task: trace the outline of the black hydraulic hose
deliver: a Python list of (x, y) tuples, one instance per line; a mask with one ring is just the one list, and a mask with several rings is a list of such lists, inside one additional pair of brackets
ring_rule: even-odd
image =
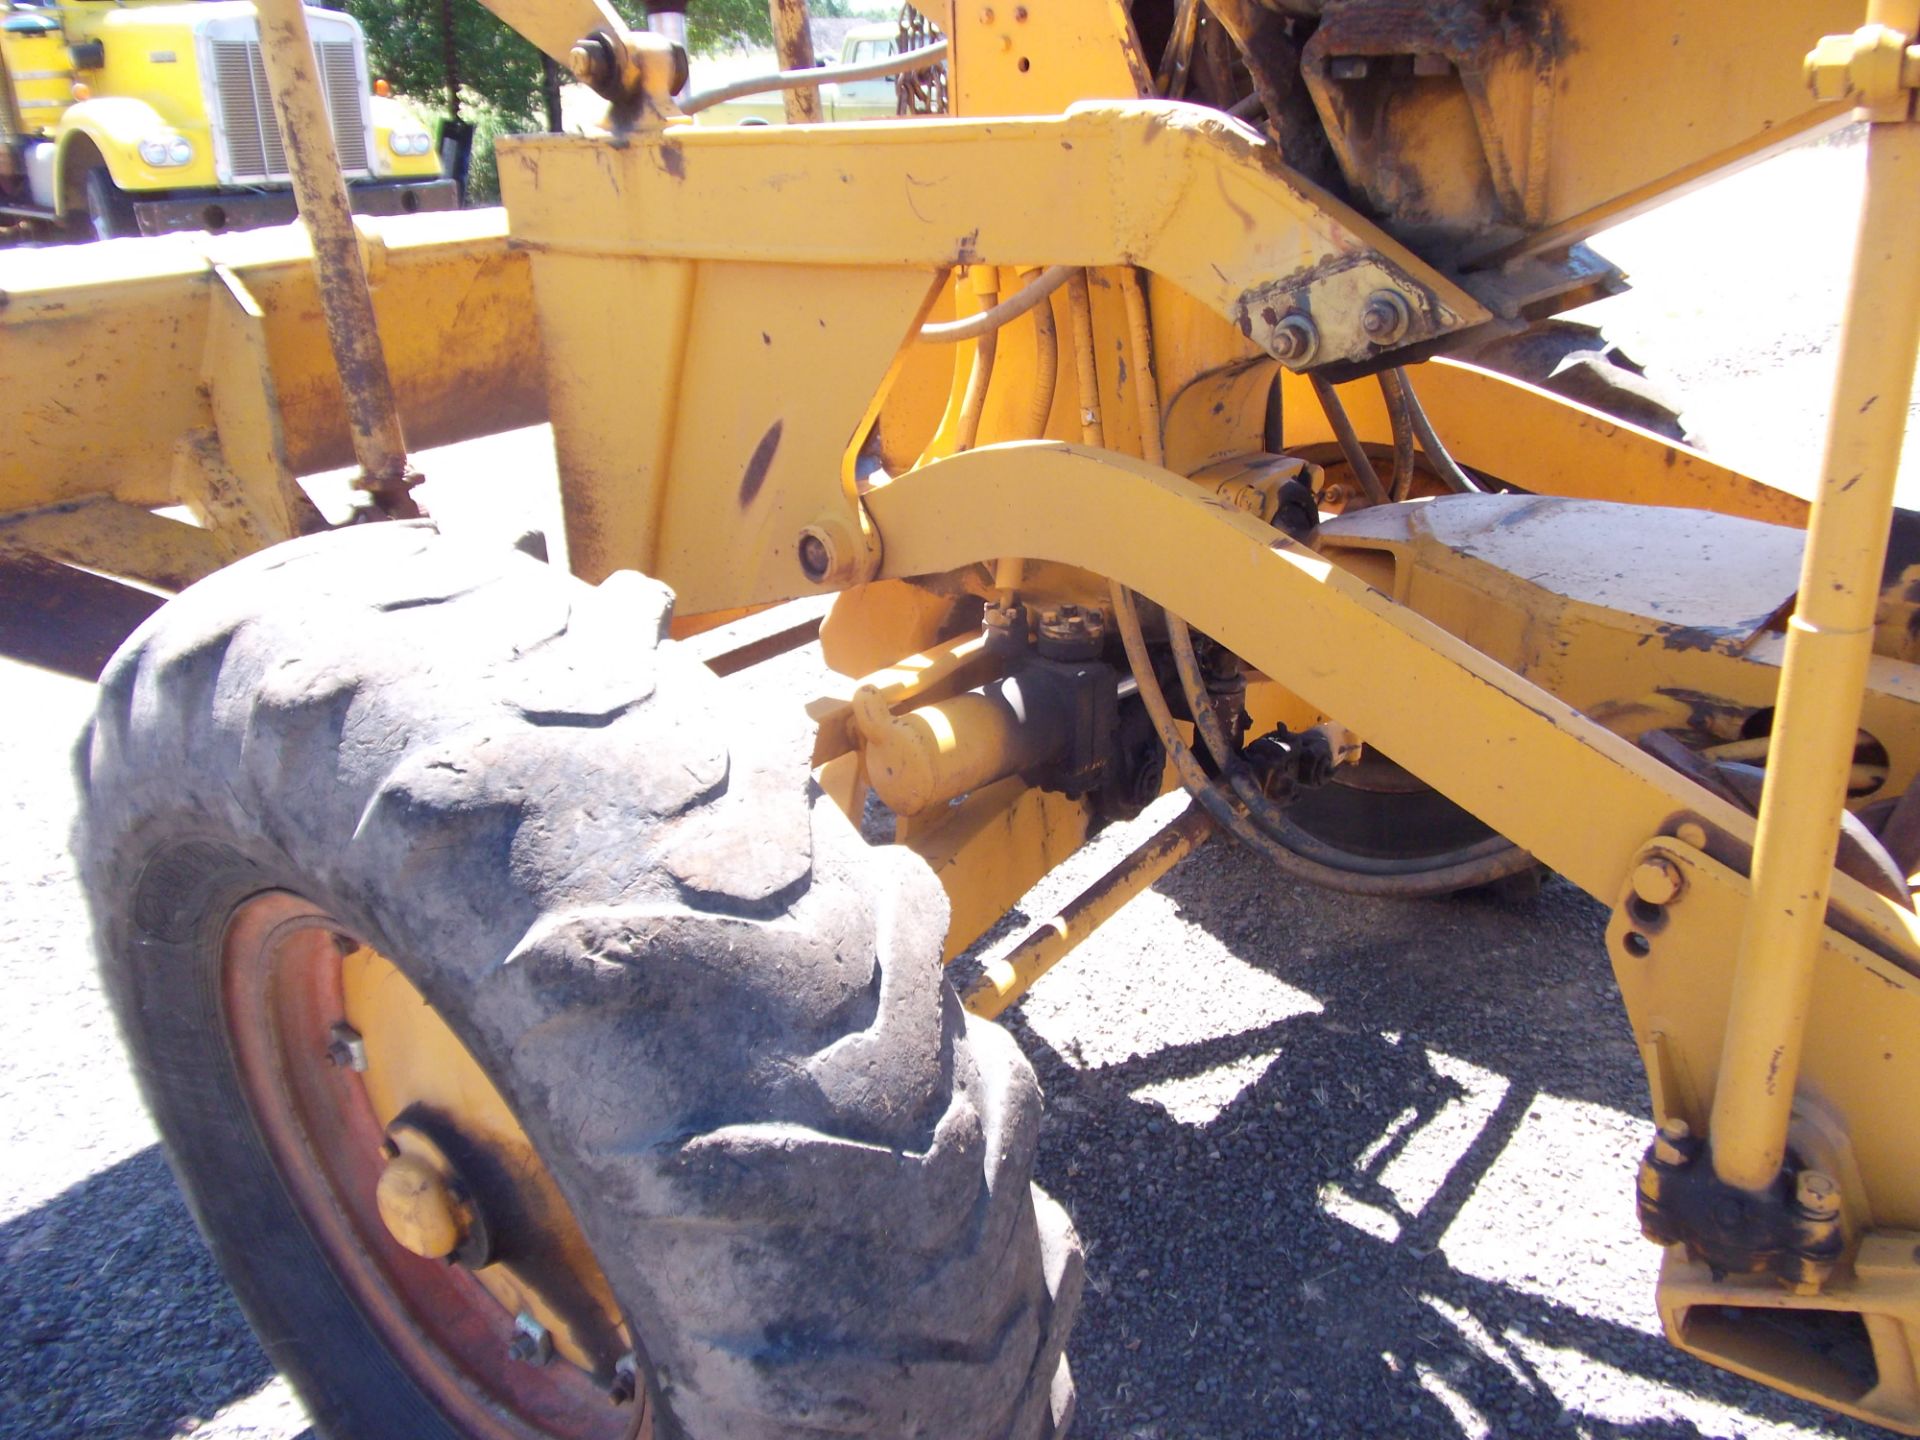
[(1317, 398), (1340, 446), (1344, 458), (1371, 505), (1386, 504), (1389, 498), (1370, 459), (1366, 454), (1351, 420), (1331, 383), (1317, 373), (1309, 376)]

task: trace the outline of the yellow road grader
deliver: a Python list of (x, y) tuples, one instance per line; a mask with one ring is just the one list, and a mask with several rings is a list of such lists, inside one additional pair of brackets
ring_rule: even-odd
[[(104, 662), (96, 716), (78, 749), (79, 852), (108, 988), (178, 1177), (256, 1330), (325, 1433), (357, 1436), (1042, 1437), (1065, 1430), (1080, 1255), (1064, 1212), (1029, 1183), (1041, 1097), (996, 1015), (1128, 898), (1217, 831), (1338, 896), (1435, 896), (1556, 871), (1612, 908), (1605, 941), (1645, 1067), (1658, 1133), (1628, 1189), (1663, 1257), (1658, 1306), (1671, 1341), (1702, 1359), (1908, 1434), (1920, 1424), (1920, 978), (1920, 529), (1891, 503), (1920, 330), (1920, 3), (1843, 0), (926, 0), (898, 71), (944, 63), (944, 112), (853, 126), (695, 127), (679, 48), (592, 0), (487, 0), (493, 11), (609, 101), (606, 130), (502, 144), (503, 211), (355, 222), (348, 211), (298, 0), (261, 0), (262, 50), (305, 229), (13, 253), (0, 260), (0, 384), (15, 405), (0, 480), (10, 638)], [(1864, 115), (1868, 180), (1823, 470), (1811, 504), (1548, 390), (1460, 362), (1624, 283), (1584, 237), (1701, 182)], [(444, 538), (417, 511), (409, 449), (547, 419), (554, 426), (565, 564)], [(1177, 787), (1189, 808), (960, 991), (943, 969), (1093, 832)], [(838, 681), (806, 707), (744, 706), (721, 678), (814, 642)], [(683, 642), (786, 601), (831, 595), (831, 609), (714, 653)], [(300, 478), (350, 462), (368, 523), (327, 528)]]

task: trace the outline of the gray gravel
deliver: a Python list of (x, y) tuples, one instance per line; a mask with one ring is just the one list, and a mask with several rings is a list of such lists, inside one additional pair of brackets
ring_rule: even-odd
[[(1558, 880), (1534, 898), (1396, 904), (1327, 897), (1289, 885), (1229, 843), (1214, 841), (1138, 900), (1008, 1017), (1050, 1094), (1039, 1179), (1072, 1210), (1088, 1247), (1089, 1287), (1073, 1349), (1083, 1406), (1075, 1434), (1099, 1440), (1394, 1433), (1537, 1436), (1872, 1435), (1676, 1355), (1659, 1336), (1650, 1298), (1657, 1257), (1633, 1226), (1632, 1165), (1649, 1137), (1644, 1086), (1600, 943), (1603, 909)], [(177, 1198), (118, 1052), (98, 992), (64, 838), (72, 810), (65, 755), (89, 701), (86, 686), (0, 666), (6, 866), (0, 868), (0, 1095), (0, 1437), (294, 1436), (305, 1423), (241, 1322)], [(1843, 209), (1858, 189), (1858, 150), (1826, 148), (1795, 154), (1603, 239), (1599, 248), (1630, 263), (1643, 288), (1598, 313), (1634, 352), (1684, 379), (1695, 425), (1722, 451), (1805, 490), (1830, 367), (1837, 247), (1794, 217)], [(429, 473), (518, 480), (551, 467), (535, 432), (429, 460)], [(432, 503), (446, 524), (513, 532), (521, 518), (484, 487), (443, 482)], [(1130, 843), (1115, 830), (1024, 905), (1036, 919)], [(1693, 282), (1704, 240), (1742, 236), (1704, 289)], [(1762, 215), (1785, 250), (1751, 243)], [(1766, 286), (1769, 320), (1741, 301)]]

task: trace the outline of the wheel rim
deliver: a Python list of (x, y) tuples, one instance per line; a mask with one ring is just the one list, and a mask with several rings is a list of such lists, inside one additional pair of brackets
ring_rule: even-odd
[(223, 1010), (243, 1092), (282, 1180), (337, 1280), (398, 1365), (462, 1432), (488, 1440), (647, 1440), (652, 1430), (644, 1363), (572, 1213), (504, 1099), (433, 1008), (391, 963), (313, 905), (277, 891), (245, 902), (227, 923), (222, 956)]

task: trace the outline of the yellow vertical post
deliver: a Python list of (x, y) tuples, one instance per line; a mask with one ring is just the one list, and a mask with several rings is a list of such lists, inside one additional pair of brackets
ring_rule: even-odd
[(316, 72), (316, 60), (301, 0), (257, 0), (262, 54), (300, 214), (312, 240), (316, 281), (331, 348), (342, 385), (356, 459), (363, 470), (356, 487), (370, 491), (389, 514), (412, 516), (420, 513), (408, 495), (412, 475), (330, 120)]
[[(1920, 128), (1911, 117), (1911, 91), (1873, 97), (1866, 189), (1819, 488), (1815, 497), (1779, 686), (1753, 865), (1753, 893), (1741, 935), (1709, 1134), (1716, 1176), (1729, 1185), (1755, 1191), (1772, 1184), (1781, 1167), (1860, 708), (1920, 331), (1920, 264), (1912, 240), (1920, 228)], [(1914, 6), (1878, 3), (1868, 18), (1912, 34)]]

